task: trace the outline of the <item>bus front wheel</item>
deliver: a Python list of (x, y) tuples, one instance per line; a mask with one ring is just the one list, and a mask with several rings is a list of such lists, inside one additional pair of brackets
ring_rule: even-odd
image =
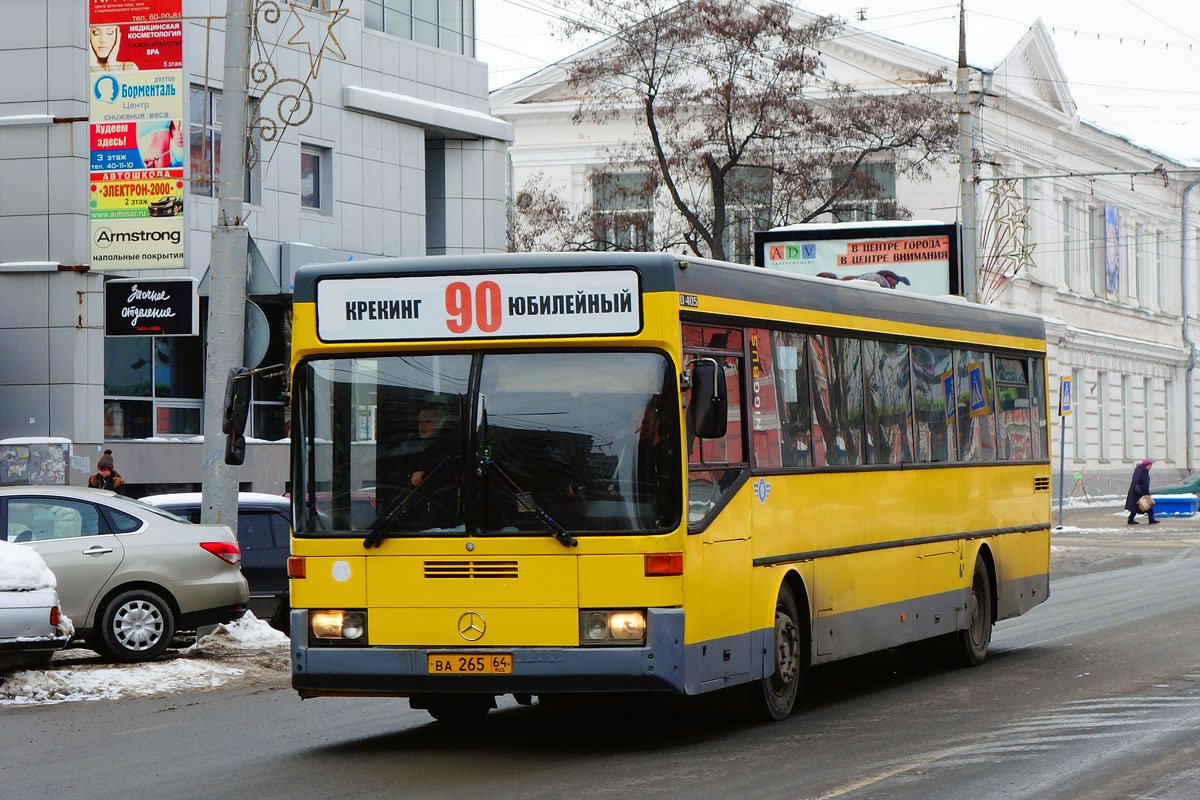
[(461, 725), (480, 721), (496, 706), (495, 697), (491, 695), (455, 694), (451, 695), (427, 695), (414, 702), (410, 699), (410, 705), (415, 708), (423, 708), (437, 721), (452, 725)]
[(975, 565), (967, 608), (967, 627), (958, 631), (955, 648), (957, 659), (963, 666), (980, 666), (986, 658), (992, 632), (994, 613), (994, 602), (988, 570), (983, 558), (977, 558)]
[(765, 721), (776, 721), (784, 719), (790, 715), (798, 698), (802, 695), (803, 687), (809, 664), (808, 635), (808, 626), (801, 623), (801, 616), (792, 589), (786, 583), (781, 586), (775, 609), (773, 639), (774, 669), (772, 674), (749, 685), (751, 711), (755, 718)]

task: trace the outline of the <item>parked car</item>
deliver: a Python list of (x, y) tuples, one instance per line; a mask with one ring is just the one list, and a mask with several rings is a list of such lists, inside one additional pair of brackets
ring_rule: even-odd
[(61, 613), (53, 574), (36, 551), (0, 540), (0, 674), (17, 667), (48, 662), (54, 652), (64, 647), (71, 640), (74, 630), (70, 619)]
[(1175, 483), (1152, 488), (1152, 495), (1167, 494), (1200, 494), (1200, 472), (1196, 472)]
[(0, 486), (0, 528), (6, 540), (38, 551), (56, 577), (62, 611), (75, 622), (76, 636), (85, 639), (92, 648), (118, 661), (149, 661), (163, 654), (175, 632), (238, 619), (245, 613), (250, 592), (239, 568), (241, 554), (232, 531), (223, 525), (196, 526), (168, 512), (105, 490), (53, 486)]
[[(290, 610), (286, 564), (290, 549), (290, 531), (291, 511), (290, 500), (282, 496), (260, 493), (238, 492), (238, 524), (237, 539), (242, 556), (241, 569), (249, 585), (250, 595), (249, 608), (256, 616), (287, 633)], [(142, 497), (141, 501), (170, 512), (198, 524), (201, 519), (202, 495), (198, 493), (175, 493)]]
[(181, 197), (177, 196), (165, 196), (160, 199), (152, 202), (148, 204), (148, 212), (149, 216), (173, 216), (183, 212), (183, 202)]

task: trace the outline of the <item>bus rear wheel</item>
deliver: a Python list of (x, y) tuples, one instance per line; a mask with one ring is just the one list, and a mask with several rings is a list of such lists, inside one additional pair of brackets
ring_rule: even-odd
[(785, 583), (781, 587), (776, 606), (772, 648), (774, 655), (774, 669), (772, 674), (749, 685), (750, 708), (754, 718), (763, 721), (776, 721), (784, 719), (790, 715), (798, 698), (802, 695), (803, 687), (809, 664), (807, 624), (802, 626), (800, 613), (792, 589)]
[(978, 666), (985, 662), (992, 632), (994, 615), (994, 601), (988, 569), (982, 558), (976, 559), (967, 609), (968, 626), (957, 633), (955, 652), (956, 660), (964, 666)]

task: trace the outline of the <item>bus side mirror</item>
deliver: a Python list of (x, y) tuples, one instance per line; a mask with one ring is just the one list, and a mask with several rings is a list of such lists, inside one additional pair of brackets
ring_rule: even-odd
[(691, 402), (688, 410), (692, 420), (692, 431), (698, 438), (722, 438), (726, 433), (728, 420), (726, 387), (723, 372), (716, 360), (709, 358), (695, 360), (691, 366)]
[(241, 465), (244, 461), (246, 444), (244, 435), (250, 404), (251, 374), (243, 372), (240, 368), (232, 368), (227, 378), (222, 426), (222, 430), (226, 435), (225, 463), (229, 465)]

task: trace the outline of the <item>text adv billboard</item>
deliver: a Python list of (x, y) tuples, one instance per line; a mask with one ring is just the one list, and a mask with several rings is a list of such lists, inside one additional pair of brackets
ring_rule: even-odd
[(937, 223), (894, 223), (869, 226), (857, 224), (798, 225), (756, 233), (756, 266), (798, 274), (840, 280), (862, 279), (874, 282), (885, 288), (932, 296), (954, 294), (961, 291), (961, 268), (959, 254), (957, 225)]

